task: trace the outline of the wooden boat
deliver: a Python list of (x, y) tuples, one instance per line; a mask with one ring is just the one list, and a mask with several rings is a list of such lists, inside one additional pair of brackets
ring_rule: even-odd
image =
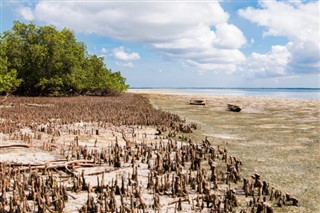
[(238, 106), (229, 104), (227, 105), (228, 107), (228, 111), (239, 112), (241, 111), (241, 108)]
[(205, 100), (197, 99), (191, 99), (189, 102), (190, 105), (205, 105)]

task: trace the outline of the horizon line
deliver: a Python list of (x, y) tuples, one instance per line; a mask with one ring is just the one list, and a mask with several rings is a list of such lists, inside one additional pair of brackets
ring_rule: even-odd
[(147, 86), (143, 87), (133, 86), (135, 87), (130, 87), (127, 89), (311, 89), (320, 90), (320, 87), (156, 87), (158, 86), (154, 87)]

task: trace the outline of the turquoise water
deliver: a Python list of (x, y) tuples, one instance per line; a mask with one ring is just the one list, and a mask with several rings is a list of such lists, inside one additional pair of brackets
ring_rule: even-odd
[(203, 94), (222, 95), (245, 96), (262, 96), (269, 97), (284, 98), (288, 98), (309, 99), (320, 100), (320, 88), (131, 88), (143, 92), (143, 90), (160, 90), (165, 92), (166, 90), (170, 93), (193, 94)]

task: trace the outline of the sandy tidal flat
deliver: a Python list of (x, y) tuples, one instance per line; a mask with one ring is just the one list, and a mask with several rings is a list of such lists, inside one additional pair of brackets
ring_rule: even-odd
[[(201, 140), (204, 136), (208, 136), (209, 140), (213, 141), (213, 145), (223, 145), (227, 147), (233, 155), (238, 156), (243, 162), (243, 175), (248, 177), (253, 173), (259, 173), (263, 178), (271, 183), (275, 188), (279, 188), (290, 193), (299, 199), (299, 207), (279, 210), (285, 212), (320, 212), (320, 206), (318, 198), (320, 191), (320, 110), (320, 100), (289, 99), (266, 97), (198, 95), (174, 94), (167, 90), (143, 90), (144, 96), (149, 98), (154, 107), (175, 113), (186, 119), (188, 122), (196, 122), (200, 125), (200, 129), (191, 136), (196, 140)], [(205, 106), (196, 106), (188, 104), (190, 99), (203, 99), (207, 102)], [(242, 108), (241, 112), (237, 113), (227, 111), (227, 104), (232, 104), (240, 106)], [(133, 91), (141, 94), (143, 91)]]
[[(171, 125), (174, 120), (164, 120), (169, 118), (181, 121), (178, 117), (164, 111), (152, 109), (147, 100), (129, 93), (117, 98), (84, 97), (61, 99), (55, 98), (47, 99), (11, 98), (10, 103), (0, 109), (0, 126), (5, 133), (0, 133), (1, 147), (0, 151), (1, 169), (1, 176), (3, 183), (16, 182), (23, 185), (17, 187), (26, 189), (25, 194), (20, 190), (18, 200), (24, 199), (21, 208), (28, 204), (32, 212), (38, 212), (46, 199), (48, 210), (53, 211), (56, 207), (55, 196), (67, 195), (62, 191), (68, 191), (64, 209), (57, 212), (83, 212), (88, 211), (87, 201), (93, 200), (95, 211), (112, 204), (110, 200), (116, 200), (116, 208), (123, 201), (125, 208), (131, 208), (134, 203), (145, 203), (145, 209), (149, 212), (153, 212), (155, 199), (154, 189), (160, 184), (162, 188), (159, 192), (160, 200), (157, 208), (162, 212), (175, 212), (180, 198), (182, 201), (181, 212), (200, 211), (211, 212), (210, 206), (204, 207), (203, 193), (198, 189), (188, 185), (187, 192), (173, 194), (173, 184), (180, 182), (176, 179), (179, 175), (182, 181), (192, 180), (199, 174), (204, 178), (197, 179), (209, 181), (204, 185), (209, 188), (209, 194), (224, 202), (228, 193), (235, 193), (240, 205), (229, 212), (244, 210), (251, 211), (253, 207), (247, 206), (253, 197), (244, 195), (241, 178), (230, 184), (227, 174), (228, 163), (241, 162), (240, 177), (251, 179), (252, 174), (259, 173), (262, 179), (281, 192), (290, 194), (299, 200), (298, 208), (289, 202), (281, 208), (277, 207), (276, 200), (266, 201), (274, 208), (275, 212), (319, 212), (318, 196), (319, 192), (319, 101), (252, 97), (156, 94), (143, 94), (148, 98), (154, 107), (177, 114), (189, 122), (197, 122), (199, 129), (192, 133), (178, 133), (170, 139), (165, 131), (159, 135), (159, 130), (152, 125), (112, 125), (105, 121), (111, 116), (115, 116), (115, 121), (128, 123), (130, 116), (134, 119), (152, 117), (166, 121)], [(45, 189), (47, 195), (55, 195), (51, 198), (44, 197), (34, 200), (33, 194), (40, 189), (32, 190), (32, 182), (45, 183), (39, 179), (51, 184), (59, 182), (58, 189), (50, 188), (50, 184)], [(14, 196), (15, 184), (4, 190), (6, 184), (2, 184), (2, 201), (5, 205), (5, 210), (10, 212), (9, 201)], [(202, 170), (191, 169), (190, 155), (182, 154), (183, 150), (194, 150), (201, 159)], [(173, 167), (180, 160), (183, 155), (186, 162), (184, 166), (178, 166), (175, 170), (164, 174), (158, 162), (172, 162)], [(121, 182), (125, 183), (125, 198), (121, 202), (121, 194), (113, 198), (109, 186), (119, 186)], [(217, 187), (213, 186), (208, 177), (213, 174), (209, 164), (212, 159), (217, 169)], [(239, 105), (243, 110), (239, 113), (225, 111), (228, 103)], [(205, 106), (189, 105), (189, 100), (194, 98), (207, 100)], [(125, 111), (129, 107), (123, 107), (120, 114), (111, 103), (115, 102), (124, 106), (136, 106)], [(216, 157), (212, 157), (206, 144), (217, 151)], [(146, 109), (142, 117), (135, 114), (141, 107)], [(157, 160), (159, 151), (165, 156), (166, 160)], [(92, 122), (81, 122), (90, 115), (99, 115), (90, 117)], [(151, 151), (149, 162), (145, 161), (147, 151)], [(43, 103), (51, 100), (52, 105), (43, 105)], [(148, 184), (151, 179), (153, 188), (148, 188)], [(206, 136), (209, 143), (201, 143)], [(219, 208), (227, 208), (220, 201)], [(115, 162), (120, 162), (121, 166), (116, 166)], [(90, 106), (91, 100), (97, 103)], [(134, 173), (139, 175), (135, 181)], [(86, 114), (82, 109), (87, 106)], [(113, 113), (106, 114), (111, 108)], [(138, 104), (131, 103), (139, 99)], [(174, 172), (179, 169), (180, 175)], [(104, 123), (100, 120), (104, 116)], [(144, 157), (138, 156), (144, 153)], [(259, 193), (255, 190), (255, 196)]]

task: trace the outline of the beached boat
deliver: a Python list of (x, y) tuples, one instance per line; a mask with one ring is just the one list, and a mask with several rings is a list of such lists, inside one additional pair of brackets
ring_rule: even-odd
[(190, 105), (205, 105), (205, 100), (197, 99), (191, 99), (189, 102)]
[(228, 107), (228, 111), (239, 112), (241, 111), (241, 108), (238, 106), (229, 104), (227, 105)]

